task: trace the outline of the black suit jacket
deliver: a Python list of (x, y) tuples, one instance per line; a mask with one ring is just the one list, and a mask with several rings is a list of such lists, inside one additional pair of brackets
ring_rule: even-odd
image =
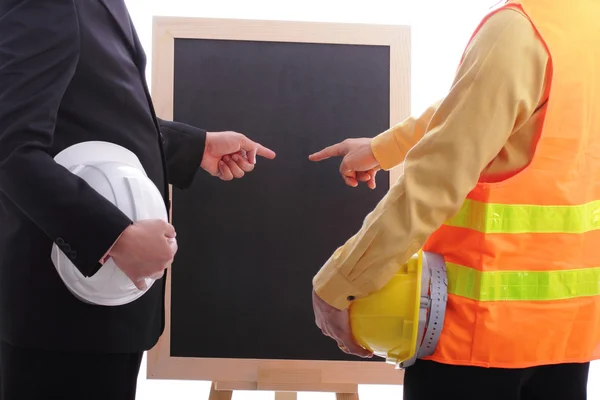
[(64, 148), (82, 141), (99, 140), (116, 143), (133, 151), (139, 158), (148, 175), (162, 193), (168, 208), (168, 183), (183, 188), (189, 186), (200, 164), (204, 148), (205, 131), (182, 124), (159, 120), (155, 116), (144, 75), (146, 60), (123, 0), (0, 0), (0, 339), (16, 345), (62, 350), (114, 352), (129, 352), (147, 350), (155, 344), (164, 327), (164, 279), (158, 282), (139, 300), (121, 307), (106, 307), (89, 305), (79, 301), (63, 285), (50, 259), (52, 245), (56, 242), (86, 276), (94, 274), (100, 267), (99, 260), (131, 221), (115, 207), (81, 180), (53, 161), (53, 157)]

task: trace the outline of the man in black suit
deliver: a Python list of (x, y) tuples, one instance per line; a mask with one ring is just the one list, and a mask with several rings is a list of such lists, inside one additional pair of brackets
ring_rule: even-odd
[(51, 247), (55, 242), (85, 276), (91, 276), (100, 269), (102, 259), (108, 254), (136, 283), (149, 276), (160, 276), (175, 254), (167, 239), (174, 234), (172, 225), (159, 221), (133, 222), (83, 181), (55, 162), (52, 157), (65, 148), (79, 142), (95, 140), (111, 142), (130, 149), (138, 156), (146, 172), (162, 193), (168, 208), (168, 183), (184, 189), (190, 185), (199, 166), (226, 181), (253, 170), (256, 155), (273, 158), (273, 152), (235, 132), (207, 133), (201, 129), (156, 118), (145, 80), (146, 59), (123, 0), (0, 0), (0, 400), (60, 399), (67, 400), (133, 400), (142, 354), (156, 343), (164, 327), (164, 277), (139, 299), (125, 306), (105, 307), (90, 305), (76, 299), (62, 283), (51, 261)]

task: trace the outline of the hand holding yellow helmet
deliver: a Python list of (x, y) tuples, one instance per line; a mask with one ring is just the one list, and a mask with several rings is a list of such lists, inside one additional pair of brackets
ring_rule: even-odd
[(432, 354), (435, 349), (443, 326), (447, 297), (447, 277), (444, 259), (439, 255), (420, 251), (398, 268), (397, 272), (382, 289), (363, 298), (355, 300), (350, 307), (350, 320), (352, 332), (356, 341), (377, 356), (385, 358), (388, 363), (395, 364), (397, 368), (404, 368), (413, 364), (416, 359)]

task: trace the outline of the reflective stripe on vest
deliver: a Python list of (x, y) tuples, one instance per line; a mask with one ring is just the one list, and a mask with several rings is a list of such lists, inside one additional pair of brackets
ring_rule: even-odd
[(457, 214), (444, 225), (472, 229), (482, 233), (490, 234), (497, 233), (583, 233), (594, 230), (600, 229), (600, 201), (593, 201), (582, 205), (560, 206), (536, 205), (519, 205), (486, 203), (467, 199)]
[(489, 301), (549, 301), (600, 295), (600, 267), (581, 269), (553, 271), (488, 271), (484, 272), (456, 264), (447, 263), (448, 285), (448, 293), (482, 302)]

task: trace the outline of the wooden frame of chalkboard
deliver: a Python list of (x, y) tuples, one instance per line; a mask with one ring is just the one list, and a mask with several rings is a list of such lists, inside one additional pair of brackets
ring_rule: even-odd
[[(384, 46), (389, 47), (389, 105), (390, 127), (410, 116), (410, 28), (405, 26), (335, 23), (274, 21), (165, 17), (155, 17), (153, 23), (152, 74), (152, 94), (157, 115), (165, 119), (173, 119), (174, 95), (175, 39), (199, 39), (241, 41), (253, 41)], [(248, 359), (173, 357), (170, 350), (171, 331), (171, 278), (166, 283), (166, 302), (165, 330), (157, 345), (148, 352), (148, 363), (147, 374), (150, 379), (201, 380), (214, 381), (213, 385), (219, 390), (321, 391), (325, 392), (356, 393), (358, 384), (403, 384), (403, 374), (385, 362), (347, 361)], [(399, 171), (391, 170), (390, 181), (395, 181)]]

